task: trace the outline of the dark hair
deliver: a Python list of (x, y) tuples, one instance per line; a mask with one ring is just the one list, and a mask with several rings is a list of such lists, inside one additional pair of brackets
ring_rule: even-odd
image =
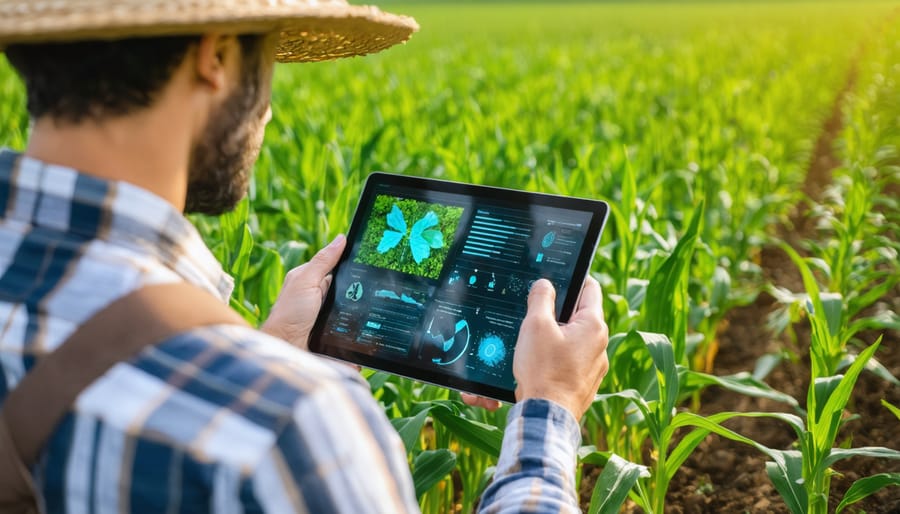
[[(86, 119), (99, 119), (124, 115), (151, 105), (184, 58), (190, 46), (200, 40), (200, 36), (173, 36), (164, 37), (14, 45), (6, 49), (7, 58), (23, 79), (27, 92), (27, 108), (32, 119), (48, 116), (58, 120), (78, 123)], [(247, 58), (258, 59), (256, 55), (263, 37), (258, 35), (244, 35), (239, 38), (245, 63)]]

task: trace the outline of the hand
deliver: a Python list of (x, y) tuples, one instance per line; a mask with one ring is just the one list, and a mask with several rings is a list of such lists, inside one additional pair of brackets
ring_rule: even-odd
[(479, 396), (468, 393), (461, 393), (461, 398), (464, 403), (470, 406), (480, 407), (492, 412), (497, 410), (501, 405), (500, 401)]
[(567, 324), (560, 326), (555, 319), (555, 305), (556, 293), (551, 283), (542, 279), (533, 284), (528, 300), (528, 310), (522, 324), (514, 354), (513, 372), (517, 381), (516, 400), (521, 401), (530, 398), (541, 398), (553, 401), (568, 409), (577, 419), (581, 418), (590, 406), (609, 365), (606, 353), (608, 341), (608, 329), (603, 319), (601, 290), (597, 281), (589, 276), (586, 280), (578, 307)]
[(266, 322), (261, 327), (262, 331), (286, 341), (304, 350), (308, 350), (308, 339), (325, 296), (330, 286), (332, 278), (331, 271), (336, 265), (346, 245), (346, 238), (340, 234), (327, 246), (314, 255), (310, 261), (289, 271), (286, 276), (283, 286)]

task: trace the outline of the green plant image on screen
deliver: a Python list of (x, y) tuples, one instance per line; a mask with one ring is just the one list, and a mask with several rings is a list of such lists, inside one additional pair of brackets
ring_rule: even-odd
[(439, 277), (463, 212), (463, 208), (393, 197), (388, 195), (377, 195), (357, 255), (353, 262), (374, 266), (432, 279)]

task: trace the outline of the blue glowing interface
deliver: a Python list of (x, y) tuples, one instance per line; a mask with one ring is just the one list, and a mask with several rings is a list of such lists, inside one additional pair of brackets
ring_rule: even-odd
[(561, 311), (594, 213), (541, 205), (520, 205), (495, 199), (491, 201), (457, 194), (378, 185), (357, 214), (362, 221), (352, 238), (349, 251), (335, 273), (333, 304), (321, 328), (321, 338), (342, 350), (427, 371), (430, 376), (441, 375), (511, 391), (515, 388), (512, 370), (512, 359), (531, 284), (539, 278), (548, 278), (557, 288), (557, 314)]

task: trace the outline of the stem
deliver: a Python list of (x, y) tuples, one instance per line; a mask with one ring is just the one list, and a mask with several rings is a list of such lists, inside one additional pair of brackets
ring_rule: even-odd
[(667, 444), (658, 444), (656, 447), (658, 454), (657, 462), (655, 467), (654, 486), (653, 497), (654, 495), (654, 501), (653, 514), (662, 514), (664, 511), (666, 495), (669, 483), (667, 476)]

